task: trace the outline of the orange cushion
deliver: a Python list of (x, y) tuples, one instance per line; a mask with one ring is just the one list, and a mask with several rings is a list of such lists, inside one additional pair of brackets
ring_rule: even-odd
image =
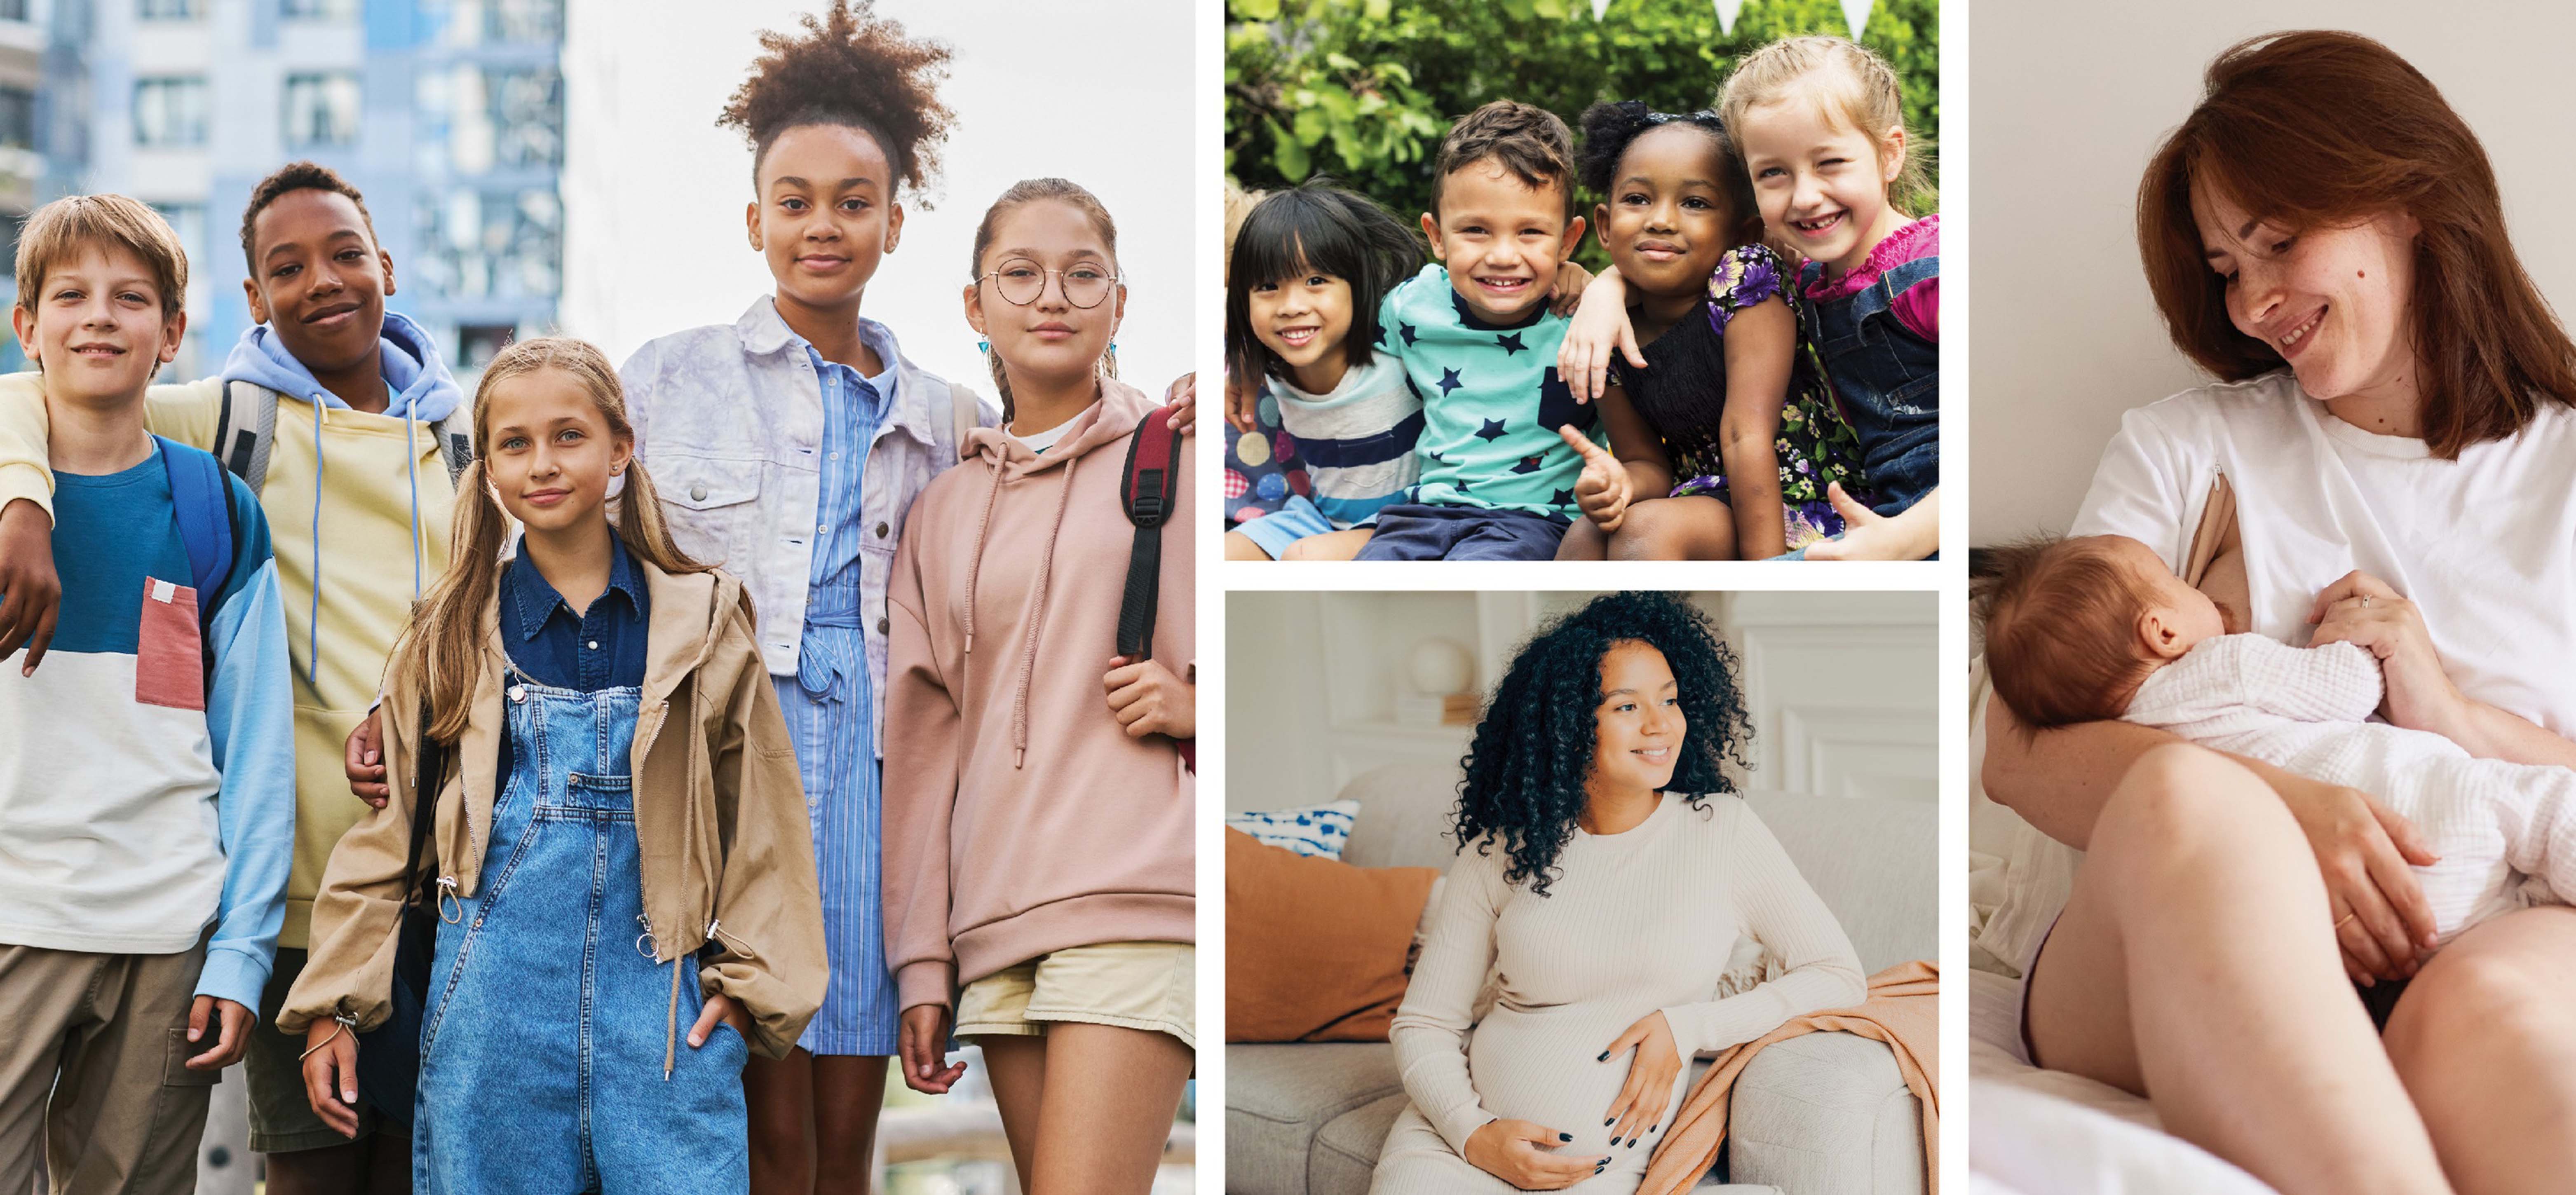
[(1335, 860), (1302, 856), (1231, 829), (1226, 832), (1227, 1001), (1224, 1039), (1230, 1042), (1382, 1041), (1405, 992), (1407, 953), (1437, 872), (1430, 868), (1361, 868)]

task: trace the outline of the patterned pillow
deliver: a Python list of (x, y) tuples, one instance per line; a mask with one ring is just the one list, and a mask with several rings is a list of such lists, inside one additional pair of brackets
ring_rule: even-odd
[(1287, 849), (1299, 855), (1339, 860), (1361, 806), (1359, 801), (1347, 799), (1320, 806), (1243, 813), (1227, 816), (1226, 826), (1250, 835), (1262, 843)]
[(1256, 410), (1261, 430), (1248, 436), (1227, 425), (1225, 433), (1224, 509), (1228, 528), (1277, 511), (1289, 495), (1311, 496), (1311, 483), (1292, 439), (1281, 427), (1276, 402), (1264, 385)]

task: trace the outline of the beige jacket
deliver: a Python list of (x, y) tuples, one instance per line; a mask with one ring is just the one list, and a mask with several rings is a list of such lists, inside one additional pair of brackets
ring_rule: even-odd
[[(756, 1020), (750, 1043), (768, 1057), (784, 1057), (820, 1005), (828, 976), (817, 874), (797, 761), (736, 580), (721, 572), (669, 575), (640, 560), (650, 595), (648, 656), (632, 753), (643, 904), (662, 965), (687, 957), (714, 936), (722, 948), (699, 974), (702, 993), (732, 995)], [(342, 836), (330, 857), (314, 907), (311, 954), (276, 1023), (292, 1035), (319, 1018), (345, 1013), (369, 1030), (388, 1016), (397, 920), (414, 803), (411, 771), (419, 722), (417, 694), (398, 684), (385, 697), (381, 721), (391, 800)], [(486, 665), (474, 688), (473, 714), (455, 749), (438, 802), (430, 851), (439, 885), (468, 898), (477, 892), (496, 801), (506, 655), (493, 609), (486, 607)]]

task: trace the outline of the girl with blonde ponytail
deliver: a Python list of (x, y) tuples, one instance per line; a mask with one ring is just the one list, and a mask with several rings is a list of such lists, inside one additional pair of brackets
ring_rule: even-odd
[[(425, 882), (440, 917), (423, 1014), (413, 1139), (415, 1184), (423, 1193), (571, 1189), (739, 1192), (749, 1189), (742, 1069), (749, 1050), (784, 1055), (821, 1002), (826, 974), (819, 892), (795, 755), (758, 650), (750, 604), (737, 580), (677, 549), (640, 461), (618, 375), (595, 347), (566, 337), (515, 343), (486, 369), (473, 405), (474, 462), (459, 481), (450, 569), (426, 598), (389, 664), (382, 724), (391, 801), (339, 841), (315, 904), (313, 952), (279, 1022), (306, 1037), (307, 1098), (326, 1123), (352, 1131), (357, 1036), (388, 1017), (395, 933), (405, 897)], [(425, 786), (437, 792), (428, 838), (413, 852), (415, 802)], [(514, 553), (502, 554), (513, 521), (521, 530)]]

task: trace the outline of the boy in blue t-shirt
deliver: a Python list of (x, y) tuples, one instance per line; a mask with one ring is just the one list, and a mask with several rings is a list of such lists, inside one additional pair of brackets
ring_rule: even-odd
[(1438, 261), (1393, 289), (1381, 306), (1379, 350), (1398, 359), (1424, 404), (1425, 425), (1416, 446), (1421, 474), (1410, 503), (1386, 506), (1359, 560), (1550, 560), (1577, 511), (1576, 489), (1585, 464), (1558, 429), (1592, 430), (1597, 410), (1577, 403), (1554, 366), (1567, 321), (1549, 311), (1549, 296), (1565, 258), (1580, 243), (1585, 222), (1573, 214), (1571, 135), (1563, 121), (1545, 108), (1494, 100), (1457, 122), (1436, 156), (1434, 210), (1421, 218)]
[(184, 327), (185, 256), (169, 227), (147, 205), (114, 195), (59, 199), (31, 216), (18, 244), (15, 333), (42, 373), (55, 494), (53, 545), (60, 578), (59, 620), (45, 668), (0, 668), (0, 910), (0, 1147), (0, 1192), (32, 1189), (40, 1156), (55, 1186), (183, 1195), (195, 1187), (197, 1146), (216, 1074), (243, 1054), (284, 913), (296, 805), (284, 619), (264, 520), (249, 489), (204, 453), (145, 433), (144, 392), (157, 368), (175, 355)]

